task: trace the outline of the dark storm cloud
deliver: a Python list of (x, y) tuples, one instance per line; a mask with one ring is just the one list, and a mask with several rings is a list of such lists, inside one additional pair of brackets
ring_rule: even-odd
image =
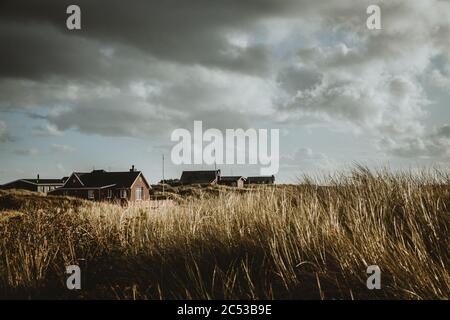
[[(193, 120), (203, 120), (205, 127), (226, 128), (246, 127), (275, 121), (296, 123), (310, 117), (327, 122), (330, 126), (342, 123), (347, 127), (385, 139), (384, 148), (408, 155), (424, 151), (445, 154), (449, 151), (448, 128), (444, 127), (432, 135), (424, 131), (423, 123), (427, 94), (418, 79), (427, 68), (433, 55), (441, 55), (447, 64), (450, 53), (448, 45), (448, 1), (430, 0), (430, 5), (421, 0), (383, 2), (383, 32), (368, 32), (365, 23), (368, 0), (361, 1), (257, 0), (137, 0), (133, 1), (53, 0), (2, 0), (0, 7), (0, 111), (25, 112), (47, 122), (41, 131), (33, 127), (32, 134), (46, 136), (71, 129), (84, 133), (111, 136), (154, 137), (179, 127), (190, 128)], [(70, 31), (66, 28), (66, 7), (72, 4), (80, 5), (82, 13), (82, 30)], [(445, 86), (449, 83), (448, 73), (440, 68), (434, 79)], [(8, 123), (8, 128), (0, 126), (0, 142), (8, 141), (7, 131), (14, 127)]]
[[(156, 60), (132, 48), (117, 44), (112, 48), (106, 43), (102, 43), (95, 40), (66, 34), (47, 24), (26, 24), (15, 22), (7, 22), (0, 20), (0, 43), (5, 44), (0, 52), (0, 77), (6, 78), (27, 79), (40, 81), (58, 77), (58, 81), (63, 80), (94, 82), (105, 80), (109, 82), (119, 82), (127, 81), (131, 77), (135, 79), (141, 77)], [(143, 62), (149, 67), (142, 67)]]
[(45, 24), (41, 25), (23, 24), (2, 21), (0, 25), (0, 42), (3, 44), (0, 53), (0, 73), (2, 77), (37, 79), (41, 80), (51, 75), (57, 75), (61, 77), (73, 77), (82, 73), (88, 79), (90, 71), (94, 71), (93, 67), (98, 64), (98, 52), (95, 52), (89, 42), (81, 38), (72, 37), (68, 37), (50, 26)]
[[(256, 23), (262, 19), (285, 12), (290, 6), (289, 2), (282, 2), (266, 0), (240, 1), (209, 1), (205, 0), (187, 1), (175, 1), (171, 0), (159, 1), (135, 1), (125, 2), (116, 0), (110, 1), (48, 1), (13, 0), (1, 2), (0, 7), (2, 25), (0, 38), (2, 42), (7, 44), (6, 49), (0, 52), (1, 72), (3, 76), (36, 76), (38, 72), (63, 74), (90, 70), (88, 65), (96, 63), (96, 56), (89, 50), (90, 46), (86, 39), (113, 46), (123, 45), (140, 50), (157, 58), (187, 64), (199, 64), (234, 70), (241, 72), (260, 73), (267, 70), (269, 55), (268, 48), (255, 44), (243, 48), (229, 43), (228, 37), (230, 33), (249, 30)], [(66, 7), (71, 4), (76, 4), (81, 7), (82, 17), (82, 30), (70, 31), (66, 28)], [(88, 63), (85, 56), (90, 56), (93, 61)], [(79, 61), (85, 62), (80, 66)]]
[[(188, 124), (191, 119), (200, 120), (221, 125), (247, 123), (236, 109), (242, 105), (237, 98), (245, 94), (245, 90), (237, 91), (239, 77), (228, 78), (227, 73), (262, 75), (270, 69), (270, 49), (260, 44), (251, 42), (241, 45), (234, 44), (230, 37), (247, 32), (262, 19), (286, 11), (286, 6), (273, 1), (181, 1), (134, 1), (126, 3), (122, 1), (26, 1), (16, 0), (0, 2), (0, 43), (4, 44), (0, 53), (0, 110), (14, 111), (19, 109), (40, 108), (57, 110), (41, 117), (58, 130), (75, 128), (82, 132), (116, 136), (120, 135), (138, 136)], [(80, 5), (82, 14), (82, 30), (70, 31), (66, 29), (66, 7), (71, 4)], [(142, 96), (130, 91), (130, 86), (139, 82), (152, 87), (156, 92)], [(222, 92), (236, 97), (236, 102), (222, 103), (218, 95)], [(206, 74), (218, 70), (219, 76), (214, 84)], [(197, 65), (205, 71), (198, 71)], [(227, 112), (220, 110), (230, 108)]]
[(291, 95), (296, 95), (298, 91), (306, 90), (310, 90), (312, 89), (321, 82), (323, 76), (316, 70), (305, 68), (300, 68), (295, 66), (291, 66), (288, 68), (286, 68), (280, 72), (278, 76), (278, 80), (281, 86), (285, 91)]

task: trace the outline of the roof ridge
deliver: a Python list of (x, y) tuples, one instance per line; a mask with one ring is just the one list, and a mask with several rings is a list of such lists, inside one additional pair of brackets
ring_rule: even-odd
[[(137, 170), (134, 171), (112, 171), (96, 172), (83, 172), (83, 174), (90, 174), (94, 173), (99, 174), (118, 173), (138, 173), (143, 171)], [(82, 173), (80, 172), (73, 172), (76, 173)]]

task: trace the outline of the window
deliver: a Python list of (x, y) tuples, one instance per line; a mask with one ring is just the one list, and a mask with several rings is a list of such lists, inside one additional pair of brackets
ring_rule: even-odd
[(94, 199), (94, 190), (88, 190), (88, 199)]
[(137, 189), (136, 187), (136, 200), (142, 200), (143, 190), (143, 188), (142, 187), (138, 187)]
[(120, 197), (123, 198), (127, 198), (127, 190), (122, 189), (121, 191), (120, 189)]
[(112, 198), (112, 195), (113, 193), (111, 189), (107, 190), (107, 198), (110, 199)]
[(38, 186), (38, 192), (44, 193), (44, 187), (42, 186)]

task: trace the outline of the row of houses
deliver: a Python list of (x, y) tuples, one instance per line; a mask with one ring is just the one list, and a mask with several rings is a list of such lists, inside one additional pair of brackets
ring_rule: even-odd
[[(59, 179), (40, 179), (39, 175), (34, 179), (19, 179), (5, 184), (0, 187), (2, 189), (21, 189), (43, 193), (51, 195), (70, 196), (99, 201), (109, 201), (132, 202), (149, 200), (152, 187), (141, 171), (136, 170), (133, 165), (129, 171), (121, 172), (110, 172), (103, 170), (94, 170), (90, 172), (73, 172), (70, 176)], [(273, 184), (275, 180), (275, 176), (261, 177), (221, 176), (220, 170), (203, 170), (199, 171), (183, 171), (180, 179), (172, 179), (161, 181), (161, 183), (173, 185), (213, 185), (217, 184), (238, 187), (242, 187), (246, 184)]]
[(65, 177), (61, 179), (40, 179), (38, 174), (37, 179), (21, 179), (10, 182), (1, 186), (1, 189), (21, 189), (44, 193), (49, 195), (70, 196), (91, 200), (104, 201), (111, 201), (132, 202), (146, 200), (150, 199), (151, 186), (144, 176), (142, 172), (137, 170), (136, 171), (133, 165), (129, 171), (119, 172), (110, 172), (103, 170), (94, 170), (90, 172), (73, 172), (69, 177)]
[(221, 176), (221, 170), (202, 170), (200, 171), (183, 171), (180, 179), (173, 179), (163, 180), (159, 183), (165, 183), (173, 186), (198, 184), (201, 185), (212, 185), (216, 184), (221, 185), (226, 185), (236, 187), (242, 187), (249, 184), (274, 184), (275, 180), (275, 176), (256, 176), (252, 177), (236, 176)]

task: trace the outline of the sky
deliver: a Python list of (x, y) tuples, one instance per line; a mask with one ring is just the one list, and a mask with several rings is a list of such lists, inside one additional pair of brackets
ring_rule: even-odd
[[(276, 175), (277, 182), (294, 183), (304, 174), (317, 174), (346, 170), (357, 162), (376, 168), (387, 166), (396, 169), (436, 166), (448, 168), (450, 161), (450, 0), (339, 1), (271, 0), (159, 0), (109, 1), (70, 0), (1, 0), (0, 8), (0, 183), (22, 178), (42, 177), (51, 178), (66, 176), (75, 171), (90, 171), (94, 168), (122, 172), (134, 164), (154, 184), (162, 178), (162, 155), (165, 154), (165, 178), (179, 178), (183, 169), (213, 169), (207, 165), (176, 165), (171, 162), (171, 133), (178, 128), (193, 129), (194, 120), (203, 121), (203, 128), (232, 129), (280, 129), (279, 171)], [(221, 165), (222, 175), (258, 175), (259, 165)], [(81, 30), (68, 30), (66, 8), (73, 3), (81, 8)], [(373, 4), (381, 8), (381, 30), (369, 30), (366, 25), (368, 6)]]

